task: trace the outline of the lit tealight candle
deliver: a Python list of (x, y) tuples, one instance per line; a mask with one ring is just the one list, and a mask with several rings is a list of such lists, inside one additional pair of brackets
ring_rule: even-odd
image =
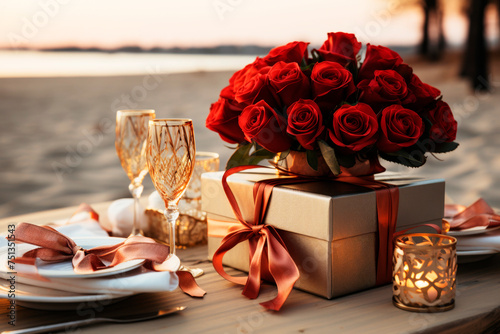
[(393, 302), (395, 306), (405, 310), (423, 312), (436, 312), (449, 310), (453, 308), (455, 295), (457, 262), (456, 253), (456, 239), (452, 237), (438, 234), (415, 233), (396, 237), (394, 241), (393, 270)]

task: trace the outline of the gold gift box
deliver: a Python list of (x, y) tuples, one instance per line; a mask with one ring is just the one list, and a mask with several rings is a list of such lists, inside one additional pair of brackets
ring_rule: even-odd
[[(295, 287), (330, 299), (339, 296), (374, 287), (376, 279), (376, 261), (377, 229), (376, 196), (374, 191), (364, 188), (339, 182), (323, 182), (320, 181), (276, 187), (273, 191), (265, 223), (277, 228), (300, 272), (300, 277)], [(441, 226), (444, 208), (444, 180), (440, 179), (433, 180), (407, 177), (393, 173), (382, 173), (375, 178), (399, 186), (399, 203), (397, 231), (425, 223), (431, 223)], [(221, 181), (223, 172), (207, 173), (202, 176), (202, 210), (207, 212), (208, 219), (228, 222), (228, 227), (235, 222), (233, 213), (222, 187)], [(237, 200), (244, 217), (248, 222), (253, 222), (253, 185), (257, 180), (278, 177), (267, 169), (256, 169), (229, 176), (228, 182)], [(248, 242), (238, 244), (224, 256), (223, 264), (247, 272), (249, 267)], [(220, 229), (216, 232), (208, 224), (208, 251), (210, 260), (221, 242)], [(428, 231), (428, 228), (418, 227), (411, 232)]]

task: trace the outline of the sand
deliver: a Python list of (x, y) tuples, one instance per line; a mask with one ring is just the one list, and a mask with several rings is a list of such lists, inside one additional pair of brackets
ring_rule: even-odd
[[(221, 89), (225, 86), (232, 72), (196, 72), (196, 73), (107, 77), (25, 78), (0, 78), (0, 85), (0, 190), (0, 218), (42, 210), (129, 197), (128, 180), (121, 167), (114, 148), (114, 119), (116, 110), (124, 107), (156, 109), (158, 117), (191, 117), (194, 121), (198, 150), (217, 152), (221, 155), (221, 167), (225, 164), (232, 151), (219, 137), (204, 126), (210, 104), (216, 100)], [(427, 164), (422, 168), (410, 169), (383, 162), (388, 169), (423, 176), (445, 178), (448, 200), (468, 205), (481, 196), (492, 205), (500, 208), (500, 109), (500, 80), (500, 56), (492, 59), (492, 92), (486, 95), (473, 92), (466, 81), (458, 78), (459, 58), (455, 55), (448, 55), (439, 64), (406, 59), (422, 80), (441, 89), (445, 99), (452, 107), (459, 124), (458, 140), (461, 146), (454, 152), (438, 156), (443, 162), (429, 156)], [(148, 176), (145, 182), (145, 196), (154, 190)]]

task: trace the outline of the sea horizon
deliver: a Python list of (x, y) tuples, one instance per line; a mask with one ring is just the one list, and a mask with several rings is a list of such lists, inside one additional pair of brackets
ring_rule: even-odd
[[(112, 49), (68, 47), (37, 49), (0, 49), (0, 78), (39, 77), (107, 76), (182, 73), (224, 71), (235, 71), (254, 61), (256, 57), (264, 57), (272, 47), (255, 45), (221, 45), (213, 47), (199, 47), (183, 48), (179, 47), (146, 49), (135, 46), (128, 46)], [(404, 56), (417, 55), (417, 45), (409, 46), (396, 46), (389, 47)], [(319, 44), (310, 48), (319, 48)]]
[(155, 74), (186, 73), (209, 71), (228, 71), (238, 69), (253, 61), (258, 55), (196, 54), (155, 53), (143, 52), (139, 53), (121, 52), (89, 51), (84, 52), (74, 51), (56, 51), (22, 50), (10, 51), (0, 50), (0, 78), (61, 77), (117, 76)]

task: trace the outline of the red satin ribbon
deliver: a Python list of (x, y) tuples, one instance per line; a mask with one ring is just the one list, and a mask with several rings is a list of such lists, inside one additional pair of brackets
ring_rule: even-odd
[[(164, 262), (169, 254), (169, 247), (158, 243), (149, 238), (137, 236), (129, 238), (122, 242), (111, 246), (101, 246), (86, 250), (77, 245), (72, 239), (62, 234), (49, 226), (39, 226), (27, 223), (18, 224), (14, 233), (17, 241), (29, 243), (40, 247), (29, 251), (25, 253), (20, 257), (16, 258), (16, 263), (35, 264), (36, 258), (49, 262), (58, 262), (71, 260), (75, 272), (82, 274), (90, 273), (98, 270), (116, 266), (118, 264), (127, 261), (137, 259), (146, 259), (153, 262), (160, 263)], [(106, 266), (103, 261), (111, 262)]]
[[(252, 299), (256, 298), (260, 292), (261, 276), (274, 280), (278, 289), (278, 294), (274, 299), (259, 304), (268, 309), (279, 311), (300, 275), (297, 267), (290, 256), (284, 243), (273, 226), (263, 224), (273, 188), (278, 180), (288, 183), (306, 182), (308, 181), (291, 178), (287, 179), (274, 179), (257, 182), (254, 187), (254, 197), (255, 207), (253, 224), (246, 222), (242, 215), (234, 195), (227, 182), (227, 177), (239, 171), (262, 167), (260, 166), (239, 166), (226, 171), (222, 179), (223, 188), (230, 203), (236, 218), (242, 224), (241, 228), (232, 231), (223, 238), (220, 246), (213, 255), (213, 264), (216, 271), (224, 278), (234, 283), (245, 285), (242, 294)], [(250, 252), (250, 265), (248, 277), (233, 277), (226, 273), (222, 265), (222, 259), (225, 253), (241, 242), (249, 240)]]
[(110, 229), (100, 224), (99, 217), (99, 214), (93, 210), (91, 206), (86, 203), (81, 203), (77, 209), (73, 214), (68, 220), (68, 222), (72, 220), (70, 219), (75, 215), (81, 212), (88, 212), (89, 215), (92, 220), (94, 220), (99, 223), (102, 229), (109, 233), (112, 231)]
[(450, 225), (450, 230), (454, 230), (456, 231), (468, 229), (474, 227), (484, 226), (486, 228), (500, 226), (500, 215), (496, 214), (494, 210), (482, 199), (480, 199), (468, 207), (461, 205), (451, 204), (445, 205), (445, 219)]
[(392, 258), (393, 254), (392, 243), (393, 238), (396, 228), (399, 203), (399, 187), (367, 177), (365, 178), (348, 176), (350, 177), (340, 177), (333, 180), (336, 181), (356, 185), (375, 190), (376, 194), (376, 203), (378, 223), (378, 243), (377, 262), (376, 285), (382, 285), (392, 281)]
[[(246, 222), (242, 215), (234, 195), (227, 182), (227, 177), (241, 171), (256, 168), (262, 168), (262, 166), (239, 166), (226, 171), (222, 179), (222, 185), (236, 218), (243, 226), (238, 229), (233, 229), (223, 239), (220, 246), (213, 255), (213, 264), (216, 271), (224, 278), (235, 283), (244, 285), (243, 294), (252, 299), (257, 297), (260, 289), (261, 277), (269, 277), (276, 283), (278, 290), (278, 295), (272, 300), (260, 304), (268, 309), (279, 310), (287, 298), (299, 276), (298, 269), (289, 254), (283, 241), (272, 226), (263, 224), (274, 186), (280, 185), (312, 182), (311, 178), (300, 177), (282, 178), (263, 180), (255, 183), (253, 192), (255, 205), (253, 224)], [(332, 180), (362, 186), (376, 191), (379, 234), (376, 284), (381, 285), (391, 281), (392, 253), (392, 238), (396, 228), (399, 193), (398, 187), (369, 178), (349, 177), (337, 178)], [(250, 251), (250, 267), (248, 277), (232, 277), (225, 272), (222, 265), (222, 259), (225, 253), (241, 242), (249, 239)]]
[[(86, 250), (79, 246), (70, 238), (48, 226), (39, 226), (27, 223), (21, 223), (16, 226), (15, 235), (15, 240), (35, 245), (40, 247), (29, 251), (14, 259), (16, 263), (35, 265), (37, 258), (49, 262), (58, 262), (71, 260), (75, 272), (84, 274), (115, 266), (120, 263), (136, 259), (146, 259), (145, 266), (153, 270), (160, 271), (160, 266), (167, 258), (169, 254), (169, 246), (157, 243), (152, 239), (140, 236), (129, 237), (123, 242), (110, 246), (101, 246)], [(201, 297), (206, 293), (196, 283), (191, 274), (177, 271), (181, 289), (190, 296)], [(110, 262), (107, 266), (103, 261)]]

